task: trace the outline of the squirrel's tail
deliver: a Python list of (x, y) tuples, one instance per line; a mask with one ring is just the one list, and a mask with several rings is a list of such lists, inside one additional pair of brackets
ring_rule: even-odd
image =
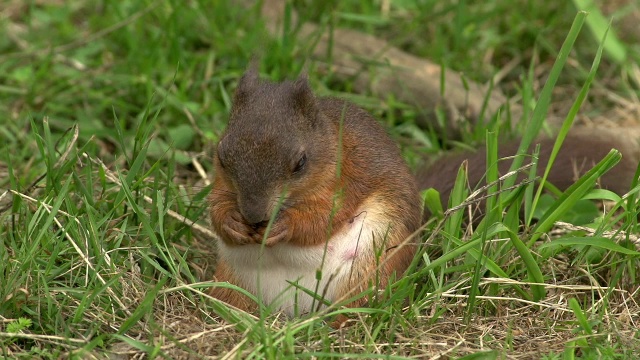
[[(622, 154), (622, 160), (611, 170), (600, 178), (600, 186), (621, 195), (629, 191), (633, 179), (640, 160), (640, 128), (580, 128), (572, 130), (564, 141), (561, 149), (553, 164), (547, 181), (562, 190), (566, 189), (607, 155), (611, 149), (618, 149)], [(434, 188), (440, 193), (445, 209), (459, 169), (464, 160), (467, 160), (469, 187), (474, 189), (483, 184), (486, 171), (486, 151), (483, 147), (474, 152), (467, 152), (444, 156), (419, 169), (416, 176), (420, 189)], [(507, 173), (511, 164), (510, 156), (516, 154), (519, 144), (518, 140), (499, 146), (499, 171), (501, 175)], [(549, 160), (555, 139), (544, 138), (534, 142), (540, 144), (540, 157), (538, 163), (538, 175), (542, 176)], [(521, 174), (521, 180), (527, 175)]]

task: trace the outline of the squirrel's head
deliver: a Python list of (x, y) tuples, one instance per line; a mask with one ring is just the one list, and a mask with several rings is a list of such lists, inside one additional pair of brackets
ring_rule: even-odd
[(332, 123), (320, 112), (315, 98), (308, 84), (306, 77), (302, 76), (296, 80), (277, 83), (260, 80), (255, 70), (250, 70), (241, 78), (235, 94), (228, 127), (218, 144), (216, 152), (216, 165), (223, 178), (236, 192), (239, 209), (248, 224), (259, 225), (269, 220), (279, 203), (285, 207), (294, 200), (297, 190), (314, 191), (314, 179), (325, 178), (334, 174), (336, 159), (336, 130)]

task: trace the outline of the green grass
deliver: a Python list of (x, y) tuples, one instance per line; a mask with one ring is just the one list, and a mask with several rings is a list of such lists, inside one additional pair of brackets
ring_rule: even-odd
[[(205, 295), (215, 265), (214, 246), (198, 228), (179, 220), (178, 215), (206, 226), (212, 148), (225, 126), (234, 87), (254, 54), (258, 56), (261, 73), (274, 79), (294, 78), (305, 68), (318, 94), (349, 97), (381, 119), (413, 165), (422, 153), (441, 153), (439, 134), (415, 125), (420, 111), (389, 97), (380, 100), (367, 93), (352, 95), (353, 83), (338, 80), (307, 58), (309, 43), (299, 43), (292, 27), (270, 38), (256, 7), (243, 8), (232, 1), (156, 1), (72, 2), (7, 0), (0, 7), (0, 181), (0, 355), (9, 358), (98, 357), (110, 352), (168, 358), (204, 356), (242, 358), (413, 358), (478, 356), (484, 358), (627, 358), (640, 352), (639, 311), (637, 188), (624, 197), (592, 189), (596, 179), (618, 160), (619, 153), (613, 152), (564, 194), (541, 195), (534, 183), (515, 189), (497, 185), (497, 169), (487, 171), (489, 199), (485, 219), (470, 231), (464, 210), (440, 212), (428, 226), (425, 249), (417, 257), (411, 272), (391, 286), (366, 309), (349, 310), (353, 325), (336, 331), (324, 322), (341, 309), (288, 321), (273, 314), (260, 319), (229, 308)], [(485, 1), (425, 2), (410, 0), (392, 2), (388, 12), (376, 1), (291, 2), (302, 18), (330, 27), (349, 27), (388, 39), (393, 45), (463, 73), (469, 81), (488, 82), (497, 72), (509, 68), (495, 88), (519, 100), (527, 120), (519, 135), (531, 143), (549, 112), (565, 119), (563, 133), (575, 119), (579, 105), (592, 117), (615, 110), (616, 101), (592, 94), (613, 94), (632, 103), (640, 93), (632, 78), (640, 56), (640, 47), (616, 38), (614, 27), (602, 44), (608, 18), (577, 13), (583, 2)], [(488, 159), (495, 160), (505, 129), (471, 129), (461, 136), (473, 145), (486, 142)], [(469, 194), (460, 176), (450, 205), (462, 204)], [(584, 199), (610, 200), (606, 214)], [(526, 226), (519, 220), (523, 202)], [(573, 224), (558, 228), (558, 219)]]

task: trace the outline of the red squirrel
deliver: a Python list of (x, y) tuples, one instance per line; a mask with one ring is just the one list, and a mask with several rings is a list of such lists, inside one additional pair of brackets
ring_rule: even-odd
[[(351, 292), (352, 296), (362, 291), (379, 278), (378, 286), (384, 286), (393, 273), (401, 275), (413, 259), (416, 246), (402, 243), (421, 225), (421, 200), (416, 183), (397, 146), (378, 123), (365, 111), (343, 100), (314, 97), (305, 77), (277, 84), (260, 80), (256, 71), (250, 71), (241, 78), (235, 94), (228, 126), (216, 149), (214, 185), (210, 199), (212, 224), (221, 240), (218, 245), (219, 259), (215, 275), (216, 280), (229, 282), (261, 296), (264, 304), (273, 304), (290, 316), (312, 312), (319, 303), (315, 298), (291, 286), (288, 282), (295, 282), (330, 301), (336, 301)], [(255, 305), (236, 291), (214, 287), (213, 296), (241, 309), (252, 310)], [(275, 220), (262, 245), (267, 225), (273, 215)], [(316, 272), (321, 269), (319, 281)]]
[[(319, 300), (290, 284), (296, 283), (332, 303), (360, 293), (373, 284), (383, 288), (393, 275), (401, 276), (415, 256), (417, 239), (409, 239), (422, 225), (422, 207), (419, 188), (435, 187), (447, 198), (462, 160), (469, 159), (469, 179), (474, 186), (485, 172), (484, 152), (460, 154), (441, 159), (413, 175), (401, 155), (398, 147), (381, 126), (369, 113), (344, 100), (315, 97), (305, 77), (279, 83), (261, 80), (255, 70), (250, 70), (241, 79), (235, 93), (228, 127), (218, 143), (215, 158), (215, 178), (210, 200), (212, 225), (220, 239), (218, 246), (219, 259), (215, 275), (216, 280), (236, 285), (261, 298), (264, 303), (293, 317), (320, 309)], [(549, 180), (560, 188), (568, 187), (574, 178), (573, 164), (587, 164), (583, 172), (600, 159), (612, 148), (613, 140), (578, 134), (568, 138)], [(621, 193), (629, 188), (638, 156), (623, 160), (617, 174), (603, 178), (603, 185)], [(256, 311), (256, 304), (238, 291), (216, 286), (211, 292), (214, 297), (243, 310)], [(548, 157), (552, 142), (542, 141), (542, 169)], [(517, 147), (516, 144), (501, 149), (500, 156), (512, 155)], [(365, 300), (359, 300), (349, 306), (361, 306)]]

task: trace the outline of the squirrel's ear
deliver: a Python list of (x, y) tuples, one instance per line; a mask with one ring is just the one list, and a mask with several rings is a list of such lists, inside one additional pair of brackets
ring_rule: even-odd
[(303, 74), (293, 83), (293, 98), (298, 108), (302, 110), (306, 114), (312, 112), (315, 108), (315, 100), (314, 95), (309, 85), (307, 75)]
[(235, 92), (234, 99), (234, 104), (238, 105), (244, 101), (254, 90), (258, 86), (259, 82), (259, 75), (257, 71), (254, 67), (251, 67), (242, 77), (239, 82)]

